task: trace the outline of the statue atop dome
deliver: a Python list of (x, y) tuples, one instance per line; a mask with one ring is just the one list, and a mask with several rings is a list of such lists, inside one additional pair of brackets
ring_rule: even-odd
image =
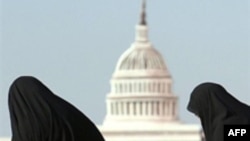
[(141, 16), (140, 21), (140, 25), (146, 25), (147, 24), (146, 19), (146, 0), (143, 0), (142, 7)]

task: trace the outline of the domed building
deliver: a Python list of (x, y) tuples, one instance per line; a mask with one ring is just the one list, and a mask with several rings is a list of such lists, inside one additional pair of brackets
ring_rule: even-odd
[(146, 20), (146, 14), (145, 10), (146, 4), (144, 0), (143, 3), (140, 22), (136, 27), (136, 35), (134, 43), (123, 53), (119, 59), (111, 79), (111, 90), (106, 99), (107, 113), (102, 126), (98, 127), (107, 141), (201, 141), (201, 129), (199, 125), (190, 125), (184, 124), (179, 120), (178, 113), (178, 98), (174, 93), (172, 89), (173, 82), (172, 77), (161, 55), (153, 46), (148, 37), (148, 28)]

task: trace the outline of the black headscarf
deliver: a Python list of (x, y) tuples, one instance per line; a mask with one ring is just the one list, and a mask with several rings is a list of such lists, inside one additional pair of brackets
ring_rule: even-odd
[(221, 85), (213, 83), (204, 83), (199, 85), (192, 91), (189, 103), (187, 107), (188, 110), (200, 117), (201, 123), (205, 134), (206, 140), (207, 141), (223, 141), (223, 133), (224, 125), (243, 124), (250, 124), (250, 107), (247, 105), (241, 102), (235, 98), (224, 89)]
[(27, 77), (20, 77), (14, 81), (10, 88), (9, 93), (9, 108), (11, 121), (12, 133), (12, 141), (104, 141), (104, 140), (101, 134), (94, 124), (87, 117), (71, 104), (59, 97), (54, 94), (44, 85), (40, 81), (33, 77)]

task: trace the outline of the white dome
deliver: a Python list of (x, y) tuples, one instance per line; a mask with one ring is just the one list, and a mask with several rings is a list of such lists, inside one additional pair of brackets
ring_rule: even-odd
[(121, 60), (117, 65), (117, 70), (165, 70), (166, 68), (166, 67), (161, 55), (160, 54), (157, 50), (151, 47), (146, 48), (142, 48), (134, 47), (134, 49), (121, 59)]
[(131, 47), (124, 52), (119, 59), (114, 72), (113, 77), (114, 78), (138, 78), (142, 77), (151, 78), (159, 77), (166, 78), (171, 78), (171, 76), (160, 53), (154, 48), (152, 46), (150, 43), (133, 43)]
[(137, 25), (136, 28), (136, 39), (134, 43), (122, 54), (117, 63), (115, 71), (113, 75), (114, 78), (129, 77), (171, 77), (166, 67), (164, 60), (161, 55), (153, 46), (148, 39), (148, 27), (145, 25)]

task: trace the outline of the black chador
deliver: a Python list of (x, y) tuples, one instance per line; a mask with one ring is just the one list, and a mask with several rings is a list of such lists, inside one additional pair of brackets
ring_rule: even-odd
[(33, 77), (27, 77), (20, 77), (14, 81), (10, 88), (9, 93), (9, 108), (11, 121), (12, 133), (12, 141), (104, 141), (104, 139), (99, 131), (93, 123), (85, 115), (72, 105), (66, 101), (54, 94), (44, 85), (40, 81)]
[(206, 141), (224, 141), (223, 136), (224, 132), (223, 130), (225, 125), (240, 124), (238, 125), (246, 124), (250, 125), (250, 107), (247, 105), (241, 102), (234, 97), (221, 86), (221, 85), (213, 83), (204, 83), (199, 85), (192, 91), (189, 103), (187, 107), (188, 110), (195, 114), (200, 118), (206, 139)]

